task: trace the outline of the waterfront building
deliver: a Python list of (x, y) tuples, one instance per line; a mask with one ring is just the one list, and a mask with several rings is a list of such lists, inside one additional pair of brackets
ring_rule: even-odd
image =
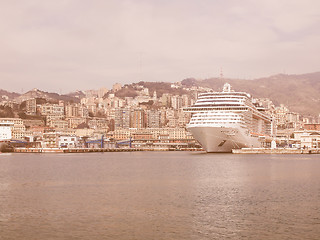
[(0, 122), (0, 141), (7, 141), (12, 139), (12, 133), (13, 125), (15, 125), (11, 122)]
[(59, 134), (53, 129), (45, 129), (43, 134), (42, 141), (42, 147), (45, 148), (57, 148), (58, 146), (58, 140)]
[(25, 135), (25, 131), (26, 129), (24, 123), (23, 125), (23, 120), (19, 118), (0, 118), (0, 123), (13, 123), (12, 132), (12, 138), (15, 139), (23, 139)]
[(76, 148), (78, 145), (78, 140), (76, 136), (62, 135), (63, 136), (59, 136), (58, 141), (58, 146), (61, 148)]
[[(152, 134), (152, 139), (156, 140), (163, 139), (179, 140), (182, 139), (190, 139), (190, 140), (194, 139), (191, 134), (187, 132), (185, 128), (149, 128), (137, 129), (132, 128), (128, 129), (117, 129), (111, 133), (108, 133), (109, 136), (111, 136), (117, 140), (125, 140), (130, 138), (130, 137), (134, 139), (134, 136), (140, 136), (140, 140), (143, 134), (148, 135)], [(150, 137), (147, 138), (150, 139)]]
[(295, 131), (294, 134), (294, 140), (296, 140), (300, 142), (301, 149), (302, 148), (307, 148), (309, 149), (320, 148), (320, 131), (306, 130), (302, 130), (304, 131)]

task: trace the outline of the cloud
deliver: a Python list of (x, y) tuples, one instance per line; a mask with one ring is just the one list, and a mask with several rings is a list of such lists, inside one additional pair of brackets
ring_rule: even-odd
[(271, 0), (260, 1), (246, 0), (242, 1), (202, 0), (197, 1), (189, 0), (160, 1), (132, 0), (112, 0), (108, 1), (94, 0), (43, 1), (39, 0), (21, 1), (14, 0), (0, 2), (0, 32), (2, 37), (0, 41), (0, 74), (1, 88), (18, 91), (17, 86), (27, 89), (36, 87), (42, 89), (56, 91), (61, 88), (66, 92), (77, 89), (99, 88), (103, 86), (110, 87), (116, 82), (124, 83), (142, 80), (149, 81), (179, 81), (186, 77), (210, 77), (218, 75), (221, 66), (228, 77), (259, 77), (280, 72), (285, 68), (288, 73), (320, 71), (316, 54), (320, 49), (319, 35), (320, 24), (318, 11), (320, 2), (311, 0), (307, 1), (289, 0), (280, 1)]

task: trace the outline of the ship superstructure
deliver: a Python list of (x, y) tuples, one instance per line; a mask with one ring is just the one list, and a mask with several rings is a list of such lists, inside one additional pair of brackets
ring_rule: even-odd
[(194, 137), (202, 146), (207, 152), (231, 152), (233, 149), (247, 147), (260, 147), (259, 136), (268, 136), (272, 135), (272, 119), (265, 113), (263, 108), (258, 107), (254, 105), (252, 97), (248, 93), (242, 92), (235, 92), (231, 90), (230, 84), (226, 83), (223, 88), (223, 92), (214, 92), (200, 93), (195, 104), (184, 110), (193, 114), (189, 124), (187, 125), (187, 129), (192, 133)]

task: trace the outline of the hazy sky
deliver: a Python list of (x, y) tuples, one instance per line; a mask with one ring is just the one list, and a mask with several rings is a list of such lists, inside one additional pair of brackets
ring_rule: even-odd
[(226, 77), (254, 78), (272, 75), (278, 73), (302, 73), (320, 71), (320, 0), (160, 0), (0, 0), (0, 88), (17, 92), (26, 91), (36, 87), (46, 91), (67, 92), (79, 89), (97, 89), (101, 87), (110, 88), (115, 82), (126, 83), (141, 81), (179, 81), (188, 77), (203, 78), (219, 76), (221, 67)]

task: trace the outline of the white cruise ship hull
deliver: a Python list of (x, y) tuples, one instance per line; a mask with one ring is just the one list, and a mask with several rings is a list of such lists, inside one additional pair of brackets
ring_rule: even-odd
[(199, 142), (206, 152), (210, 153), (213, 152), (232, 152), (232, 149), (237, 149), (249, 147), (260, 147), (260, 143), (257, 137), (254, 137), (247, 134), (245, 129), (235, 126), (234, 127), (228, 126), (215, 127), (211, 126), (190, 126), (190, 124), (187, 128), (192, 134), (197, 141)]

